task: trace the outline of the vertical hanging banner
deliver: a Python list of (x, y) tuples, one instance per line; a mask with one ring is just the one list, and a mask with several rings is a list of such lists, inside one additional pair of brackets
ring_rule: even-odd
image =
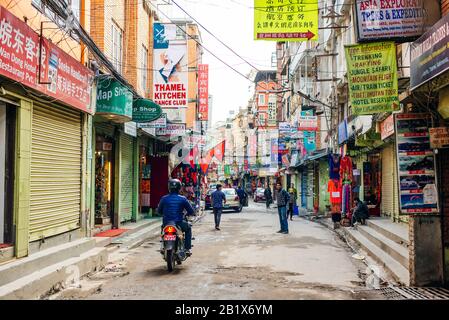
[(281, 0), (254, 0), (254, 40), (282, 41), (282, 39), (290, 41), (299, 41), (318, 40), (318, 17), (319, 9), (318, 4), (319, 0), (291, 0), (287, 1)]
[(198, 64), (198, 84), (199, 112), (202, 121), (208, 121), (208, 111), (209, 105), (208, 101), (209, 95), (208, 85), (209, 73), (209, 66), (206, 64)]
[(174, 108), (187, 107), (188, 103), (188, 63), (187, 42), (176, 40), (176, 24), (170, 24), (154, 23), (154, 71), (153, 98), (154, 102), (164, 108)]
[(398, 83), (396, 52), (395, 42), (376, 42), (358, 45), (349, 45), (345, 46), (346, 59), (347, 63), (350, 100), (355, 115), (370, 115), (385, 112), (391, 112), (399, 110)]

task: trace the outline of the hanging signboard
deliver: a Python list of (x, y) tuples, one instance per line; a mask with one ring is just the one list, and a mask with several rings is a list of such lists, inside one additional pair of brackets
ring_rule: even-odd
[(284, 40), (291, 41), (299, 41), (318, 40), (318, 26), (319, 0), (297, 1), (271, 0), (254, 0), (254, 40), (263, 40), (280, 41)]
[(156, 135), (159, 136), (184, 136), (185, 134), (186, 128), (185, 124), (167, 124), (166, 128), (164, 128), (156, 129)]
[(137, 137), (137, 126), (135, 122), (126, 122), (128, 123), (124, 123), (124, 133), (129, 135), (133, 137)]
[(439, 127), (435, 128), (429, 128), (430, 140), (430, 146), (432, 149), (449, 148), (449, 128), (447, 127)]
[(398, 82), (396, 52), (396, 47), (394, 42), (379, 42), (356, 45), (349, 45), (345, 46), (345, 50), (347, 63), (350, 100), (354, 115), (367, 115), (385, 112), (399, 111)]
[(434, 154), (430, 145), (430, 137), (429, 132), (430, 118), (430, 114), (397, 114), (395, 122), (396, 137), (397, 141), (396, 146), (397, 150), (400, 203), (400, 213), (406, 215), (424, 213), (430, 214), (439, 212), (437, 185), (435, 171), (435, 163)]
[(339, 144), (343, 144), (344, 142), (348, 140), (347, 119), (346, 121), (346, 119), (340, 123), (338, 127), (338, 140)]
[(303, 115), (299, 116), (298, 126), (298, 130), (303, 131), (317, 131), (318, 129), (318, 120), (317, 116), (306, 116)]
[[(94, 110), (92, 102), (92, 84), (94, 76), (93, 72), (84, 66), (57, 46), (45, 38), (41, 38), (33, 29), (6, 9), (0, 5), (0, 74), (66, 104), (85, 112), (93, 114)], [(39, 71), (39, 54), (41, 54), (41, 68)], [(38, 52), (41, 44), (42, 50)]]
[(380, 123), (381, 139), (384, 140), (394, 134), (395, 130), (394, 119), (394, 115), (392, 114), (383, 121)]
[(447, 44), (449, 41), (449, 16), (447, 15), (440, 20), (420, 38), (411, 44), (410, 52), (411, 57), (410, 82), (410, 89), (413, 90), (444, 72), (449, 70), (449, 48)]
[(268, 97), (268, 126), (276, 126), (277, 122), (277, 98), (276, 94), (270, 94)]
[(138, 99), (133, 102), (132, 117), (133, 121), (139, 123), (143, 123), (150, 122), (157, 119), (161, 116), (162, 112), (161, 107), (152, 101), (148, 99)]
[(368, 1), (355, 1), (355, 9), (357, 21), (357, 29), (358, 41), (391, 40), (396, 40), (396, 42), (408, 42), (413, 38), (419, 37), (428, 29), (437, 22), (440, 17), (440, 8), (438, 0), (393, 1), (375, 0), (370, 0)]
[(100, 76), (97, 81), (97, 91), (96, 114), (103, 115), (114, 115), (116, 119), (126, 122), (132, 119), (133, 105), (133, 96), (130, 90), (115, 79), (108, 76)]
[(154, 23), (154, 71), (153, 98), (154, 102), (164, 108), (174, 108), (187, 107), (188, 103), (188, 61), (187, 44), (184, 40), (183, 44), (176, 40), (176, 25), (170, 24)]
[(161, 117), (156, 120), (150, 122), (142, 123), (138, 123), (138, 128), (145, 129), (143, 128), (149, 129), (147, 128), (152, 128), (156, 129), (165, 128), (167, 125), (167, 115), (166, 113), (162, 113)]
[(209, 79), (209, 66), (206, 64), (198, 64), (198, 98), (199, 100), (198, 105), (200, 117), (201, 121), (208, 121), (209, 99), (208, 81)]

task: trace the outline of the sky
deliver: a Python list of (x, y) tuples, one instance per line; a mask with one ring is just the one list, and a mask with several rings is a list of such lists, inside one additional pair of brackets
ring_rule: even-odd
[[(271, 58), (276, 49), (274, 41), (253, 41), (253, 0), (173, 0), (180, 6), (217, 37), (260, 70), (274, 69), (271, 65)], [(209, 64), (209, 91), (213, 98), (212, 119), (213, 123), (227, 118), (231, 110), (238, 111), (240, 107), (246, 107), (248, 102), (252, 95), (251, 82), (235, 72), (204, 50), (203, 63)], [(245, 75), (248, 75), (252, 68), (220, 43), (204, 30), (200, 28), (203, 43), (204, 47)], [(164, 12), (169, 14), (172, 19), (189, 17), (173, 4), (169, 6), (162, 6)]]

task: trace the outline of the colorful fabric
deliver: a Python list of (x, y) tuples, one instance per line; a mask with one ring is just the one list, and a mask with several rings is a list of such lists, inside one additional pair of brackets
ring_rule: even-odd
[(340, 161), (340, 172), (339, 172), (341, 180), (342, 179), (347, 179), (352, 181), (353, 179), (353, 170), (352, 159), (348, 156), (344, 156)]
[(350, 213), (351, 199), (351, 185), (349, 184), (345, 184), (342, 188), (342, 212), (346, 214), (349, 213)]
[(336, 154), (331, 154), (328, 156), (329, 168), (329, 178), (333, 180), (339, 180), (340, 178), (340, 155)]
[(342, 193), (340, 181), (336, 180), (329, 180), (328, 185), (328, 191), (330, 195), (330, 200), (331, 204), (341, 204), (342, 200), (342, 196), (341, 191)]

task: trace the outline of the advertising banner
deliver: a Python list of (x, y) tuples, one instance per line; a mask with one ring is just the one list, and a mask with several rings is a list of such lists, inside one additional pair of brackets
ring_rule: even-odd
[(397, 150), (400, 204), (400, 210), (401, 214), (406, 215), (424, 213), (430, 214), (439, 212), (437, 185), (435, 171), (435, 163), (434, 154), (431, 148), (430, 143), (429, 127), (431, 123), (429, 114), (396, 114), (395, 123), (396, 137), (397, 141), (396, 146)]
[[(0, 74), (4, 76), (78, 109), (92, 114), (94, 111), (91, 103), (92, 93), (93, 72), (45, 38), (41, 38), (32, 28), (4, 8), (0, 6)], [(42, 43), (41, 58), (41, 73), (39, 78), (39, 49)]]
[(268, 98), (268, 126), (276, 126), (277, 122), (277, 98), (276, 94), (270, 94)]
[(299, 41), (318, 40), (318, 18), (319, 8), (318, 4), (319, 0), (298, 1), (270, 0), (254, 0), (254, 39), (259, 40), (282, 41), (282, 40), (293, 41)]
[(164, 128), (156, 129), (156, 135), (159, 136), (181, 136), (185, 135), (185, 132), (186, 128), (185, 124), (167, 124), (166, 128)]
[(396, 52), (396, 47), (394, 42), (378, 42), (356, 45), (349, 45), (345, 46), (345, 50), (348, 70), (348, 79), (351, 105), (355, 115), (367, 115), (385, 112), (399, 111), (398, 82)]
[(199, 103), (198, 101), (199, 109), (199, 113), (201, 116), (200, 120), (204, 121), (208, 120), (209, 96), (208, 84), (209, 76), (209, 66), (206, 64), (198, 64), (198, 95)]
[(439, 20), (440, 16), (439, 0), (422, 0), (400, 1), (371, 0), (369, 1), (355, 1), (355, 7), (357, 22), (358, 41), (389, 40), (408, 42), (407, 39), (419, 37), (429, 28)]
[(164, 108), (174, 108), (187, 107), (188, 103), (188, 62), (187, 43), (174, 42), (176, 34), (176, 25), (168, 24), (154, 23), (154, 71), (153, 98), (154, 102)]
[(449, 41), (449, 16), (447, 15), (440, 20), (420, 38), (411, 44), (410, 53), (411, 51), (410, 88), (413, 90), (449, 69), (449, 48), (447, 44)]
[(449, 146), (449, 128), (447, 127), (438, 127), (436, 128), (429, 128), (430, 138), (430, 147), (433, 149), (448, 148)]
[(298, 126), (298, 130), (303, 131), (317, 131), (318, 129), (318, 120), (317, 116), (308, 116), (303, 115), (299, 116)]

